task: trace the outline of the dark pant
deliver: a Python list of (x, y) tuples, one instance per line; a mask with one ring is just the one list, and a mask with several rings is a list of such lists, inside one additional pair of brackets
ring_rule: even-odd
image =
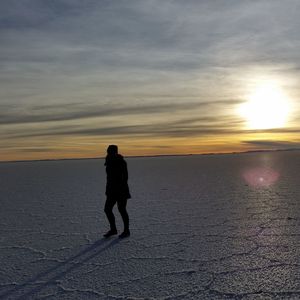
[(113, 210), (114, 205), (117, 203), (118, 209), (121, 215), (124, 225), (124, 231), (128, 231), (129, 229), (129, 217), (126, 208), (127, 203), (127, 199), (119, 199), (111, 197), (107, 197), (104, 210), (109, 221), (111, 230), (116, 230), (115, 218), (112, 210)]

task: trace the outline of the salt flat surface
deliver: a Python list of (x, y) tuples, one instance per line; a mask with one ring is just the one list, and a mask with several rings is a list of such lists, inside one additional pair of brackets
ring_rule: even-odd
[[(122, 240), (114, 237), (107, 240), (102, 240), (102, 235), (108, 228), (104, 212), (105, 173), (102, 159), (89, 160), (0, 163), (0, 192), (1, 200), (0, 223), (0, 299), (234, 299), (300, 299), (300, 221), (299, 217), (300, 199), (300, 151), (201, 156), (140, 158), (128, 158), (129, 182), (133, 198), (129, 200), (128, 209), (131, 220), (132, 237)], [(119, 231), (122, 229), (120, 217), (115, 209)]]

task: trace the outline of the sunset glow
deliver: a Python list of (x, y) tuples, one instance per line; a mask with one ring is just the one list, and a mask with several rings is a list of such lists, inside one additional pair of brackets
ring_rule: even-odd
[(0, 161), (100, 157), (105, 155), (107, 144), (118, 144), (125, 156), (183, 154), (227, 153), (257, 150), (267, 150), (300, 148), (300, 93), (299, 89), (300, 67), (299, 35), (300, 21), (299, 2), (294, 0), (278, 1), (187, 1), (96, 1), (24, 1), (0, 1), (0, 28), (1, 36), (0, 59)]

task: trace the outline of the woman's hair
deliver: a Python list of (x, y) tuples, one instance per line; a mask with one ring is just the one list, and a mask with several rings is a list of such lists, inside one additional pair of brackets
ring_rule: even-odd
[(116, 145), (109, 145), (107, 149), (107, 153), (110, 154), (118, 154), (118, 146)]

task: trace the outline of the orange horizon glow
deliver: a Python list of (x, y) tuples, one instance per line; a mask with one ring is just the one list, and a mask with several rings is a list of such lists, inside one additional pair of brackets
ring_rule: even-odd
[[(227, 137), (227, 142), (223, 141), (210, 142), (209, 144), (194, 144), (185, 142), (177, 143), (172, 143), (166, 144), (166, 142), (156, 143), (151, 144), (151, 141), (147, 141), (143, 140), (137, 148), (137, 142), (134, 142), (134, 145), (120, 141), (119, 143), (112, 139), (106, 143), (100, 142), (88, 147), (79, 147), (71, 149), (67, 147), (59, 149), (57, 145), (56, 150), (42, 151), (38, 152), (30, 151), (24, 153), (20, 152), (15, 153), (12, 151), (9, 153), (1, 153), (1, 161), (21, 161), (44, 160), (76, 159), (104, 158), (106, 154), (106, 149), (109, 144), (117, 144), (119, 147), (119, 152), (126, 157), (145, 156), (183, 155), (212, 154), (241, 153), (250, 151), (273, 150), (285, 150), (283, 149), (275, 149), (268, 147), (261, 147), (249, 144), (242, 144), (237, 140), (234, 142)], [(290, 148), (294, 148), (292, 142)], [(27, 150), (31, 150), (29, 146)], [(249, 140), (251, 143), (251, 138)]]

